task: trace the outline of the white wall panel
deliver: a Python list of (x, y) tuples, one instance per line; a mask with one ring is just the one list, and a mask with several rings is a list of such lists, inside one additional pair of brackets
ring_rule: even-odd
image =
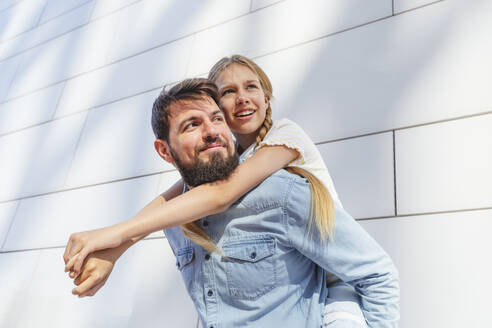
[(103, 19), (94, 22), (83, 27), (30, 50), (25, 53), (26, 59), (17, 74), (9, 94), (9, 98), (18, 96), (63, 80), (88, 71), (102, 65), (109, 46), (113, 36), (113, 30), (118, 20), (118, 14), (108, 16)]
[(0, 102), (2, 102), (6, 97), (15, 76), (16, 71), (22, 59), (22, 56), (19, 56), (0, 62)]
[(96, 0), (96, 4), (92, 15), (92, 19), (96, 19), (109, 14), (122, 8), (129, 5), (138, 3), (144, 0), (104, 0), (102, 1)]
[[(39, 262), (34, 272), (22, 269), (28, 272), (30, 280), (22, 290), (27, 296), (21, 304), (6, 302), (11, 308), (16, 305), (23, 311), (16, 311), (27, 315), (19, 315), (15, 324), (7, 326), (12, 328), (29, 327), (47, 327), (60, 328), (69, 326), (76, 328), (99, 327), (103, 328), (110, 327), (172, 327), (195, 328), (197, 315), (187, 294), (175, 264), (175, 259), (165, 239), (150, 241), (144, 241), (133, 247), (120, 258), (106, 284), (95, 296), (80, 299), (70, 293), (75, 286), (63, 271), (62, 249), (42, 250), (39, 258)], [(11, 277), (17, 283), (20, 279)], [(30, 254), (39, 252), (26, 252)], [(21, 261), (20, 256), (16, 260)]]
[(73, 79), (68, 81), (60, 102), (57, 112), (57, 117), (130, 96), (159, 87), (167, 83), (178, 81), (185, 77), (186, 68), (190, 55), (193, 36), (156, 49), (152, 51), (125, 60)]
[(4, 1), (0, 2), (0, 11), (5, 10), (12, 6), (18, 2), (22, 1), (20, 0), (2, 0)]
[(69, 31), (84, 24), (88, 21), (94, 2), (90, 2), (68, 13), (43, 24), (26, 33), (20, 34), (19, 36), (9, 40), (0, 44), (0, 60), (16, 54), (39, 44)]
[(47, 21), (54, 18), (67, 13), (69, 11), (77, 7), (90, 2), (93, 4), (96, 1), (94, 0), (47, 0), (47, 3), (40, 20), (40, 25)]
[(151, 176), (142, 178), (78, 189), (36, 197), (24, 199), (19, 207), (5, 245), (4, 250), (10, 250), (27, 249), (65, 245), (71, 233), (109, 226), (130, 218), (155, 197), (158, 180), (158, 176)]
[(368, 2), (359, 0), (341, 1), (300, 1), (293, 0), (286, 1), (197, 34), (197, 38), (190, 64), (189, 75), (197, 75), (208, 71), (216, 61), (226, 55), (238, 53), (253, 57), (311, 40), (351, 27), (371, 21), (391, 14), (391, 3), (386, 0), (380, 0)]
[(71, 187), (137, 176), (156, 172), (172, 168), (172, 166), (159, 157), (154, 148), (155, 137), (151, 127), (151, 115), (152, 105), (157, 92), (150, 92), (102, 107), (90, 111), (66, 184), (67, 187)]
[(397, 131), (396, 136), (396, 163), (398, 210), (398, 214), (419, 213), (488, 207), (492, 206), (492, 114), (477, 117)]
[(492, 289), (487, 282), (492, 274), (492, 264), (489, 253), (492, 248), (492, 240), (489, 235), (492, 230), (492, 210), (387, 219), (362, 221), (361, 224), (384, 248), (389, 253), (400, 273), (401, 301), (401, 328), (419, 327), (423, 328), (444, 327), (450, 328), (473, 327), (492, 327), (492, 319), (489, 313), (489, 301)]
[(282, 2), (282, 0), (252, 0), (252, 3), (251, 10), (255, 10), (280, 2)]
[(179, 173), (179, 171), (175, 170), (174, 171), (166, 172), (162, 173), (160, 178), (158, 190), (158, 194), (162, 193), (169, 189), (176, 182), (181, 179), (181, 177)]
[[(165, 326), (172, 327), (195, 328), (198, 317), (193, 304), (187, 292), (178, 269), (176, 267), (176, 260), (166, 239), (157, 239), (159, 240), (143, 241), (136, 246), (141, 246), (136, 252), (141, 262), (139, 264), (138, 273), (142, 278), (138, 283), (134, 298), (132, 315), (128, 326), (137, 328), (144, 327), (160, 327)], [(134, 265), (132, 262), (128, 265)], [(128, 276), (130, 280), (133, 277)]]
[(132, 24), (120, 24), (116, 34), (115, 40), (108, 57), (109, 62), (152, 48), (221, 22), (249, 12), (250, 0), (227, 1), (215, 0), (210, 1), (190, 0), (185, 2), (154, 0), (146, 0), (121, 10), (121, 22), (132, 22)]
[(3, 250), (3, 245), (5, 241), (8, 232), (16, 211), (19, 202), (15, 201), (14, 202), (0, 203), (0, 251)]
[(31, 287), (35, 269), (39, 258), (39, 251), (34, 252), (7, 253), (0, 253), (0, 276), (2, 295), (0, 298), (0, 326), (12, 328), (18, 327), (19, 320), (24, 316), (28, 316), (25, 310), (24, 306), (28, 297), (28, 294)]
[(32, 93), (24, 97), (18, 98), (2, 104), (0, 104), (0, 135), (9, 132), (39, 123), (48, 121), (52, 118), (62, 91), (64, 83), (60, 83), (51, 87)]
[(56, 121), (0, 137), (0, 181), (2, 181), (2, 188), (0, 188), (0, 200), (7, 200), (52, 191), (62, 187), (75, 151), (76, 144), (85, 118), (85, 112), (68, 118)]
[(394, 215), (394, 189), (393, 166), (393, 142), (392, 133), (386, 133), (318, 145), (320, 151), (334, 182), (339, 197), (345, 209), (356, 218), (363, 218)]
[(0, 41), (4, 41), (28, 30), (36, 26), (42, 13), (46, 0), (24, 0), (4, 11), (0, 12)]
[(393, 0), (394, 6), (394, 10), (395, 14), (399, 13), (403, 11), (408, 10), (429, 4), (433, 2), (437, 2), (434, 0)]
[[(158, 187), (157, 190), (156, 197), (170, 188), (176, 182), (181, 178), (178, 171), (174, 169), (174, 171), (165, 172), (161, 174), (160, 174)], [(147, 236), (147, 238), (164, 237), (163, 231), (159, 230)]]
[(434, 5), (374, 23), (321, 40), (261, 58), (257, 61), (271, 77), (276, 98), (273, 109), (274, 117), (288, 117), (302, 124), (310, 136), (317, 142), (391, 129), (491, 110), (492, 94), (489, 87), (492, 83), (492, 40), (488, 33), (492, 28), (491, 12), (492, 2), (445, 1)]

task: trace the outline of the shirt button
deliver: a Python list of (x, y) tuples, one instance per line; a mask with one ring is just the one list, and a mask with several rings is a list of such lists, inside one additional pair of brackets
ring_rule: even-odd
[(208, 260), (210, 259), (210, 255), (208, 254), (205, 255), (205, 260), (209, 261)]
[(206, 227), (209, 225), (209, 222), (205, 220), (203, 222), (203, 226)]
[(255, 259), (257, 254), (255, 253), (257, 252), (253, 252), (250, 254), (250, 258), (253, 259)]
[(207, 296), (208, 295), (210, 298), (213, 294), (213, 291), (212, 290), (208, 290)]

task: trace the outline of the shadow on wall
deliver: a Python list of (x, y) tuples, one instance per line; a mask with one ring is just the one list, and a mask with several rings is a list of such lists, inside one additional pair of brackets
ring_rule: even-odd
[[(92, 134), (88, 134), (86, 147), (89, 151), (83, 154), (88, 157), (83, 159), (96, 171), (111, 169), (122, 172), (138, 172), (149, 159), (148, 145), (153, 148), (151, 136), (150, 113), (152, 102), (144, 101), (139, 101), (136, 108), (130, 114), (133, 121), (127, 122), (127, 132), (135, 140), (129, 144), (122, 144), (118, 139), (113, 137), (112, 131), (121, 129), (116, 126), (129, 117), (129, 111), (125, 110), (126, 117), (118, 117), (118, 110), (103, 112), (102, 108), (94, 108), (89, 111), (89, 117), (97, 114), (97, 119), (91, 121), (94, 125), (80, 129), (86, 118), (77, 114), (9, 135), (5, 136), (3, 141), (9, 144), (6, 149), (17, 152), (19, 156), (12, 156), (6, 162), (8, 171), (14, 171), (14, 179), (6, 179), (11, 181), (8, 194), (3, 200), (28, 196), (60, 189), (70, 173), (69, 169), (73, 158), (79, 151), (75, 148), (80, 135), (88, 130)], [(80, 45), (90, 43), (91, 34), (75, 33), (73, 38), (56, 48), (56, 53), (49, 52), (49, 47), (43, 48), (45, 52), (35, 51), (24, 64), (23, 70), (24, 74), (17, 76), (18, 80), (28, 80), (30, 73), (46, 60), (52, 62), (60, 60), (55, 76), (63, 76), (72, 70), (74, 65), (70, 53), (74, 53), (73, 49), (85, 49)], [(116, 149), (124, 148), (125, 157), (119, 161), (115, 161), (110, 154), (96, 154), (89, 149), (97, 147), (102, 142), (108, 144)], [(178, 1), (173, 1), (162, 13), (154, 18), (164, 20), (173, 15), (173, 11), (180, 5)], [(114, 76), (108, 75), (98, 94), (110, 93), (114, 82)], [(134, 204), (135, 196), (128, 190), (120, 200), (122, 204)], [(63, 124), (68, 121), (76, 128), (71, 129), (63, 128)], [(136, 175), (118, 176), (118, 178), (130, 178)], [(187, 21), (191, 21), (195, 18), (190, 14)], [(154, 80), (159, 79), (150, 75), (149, 79)], [(200, 13), (200, 8), (196, 8), (195, 14)], [(141, 172), (141, 174), (155, 173), (157, 172)], [(127, 213), (127, 218), (135, 213)], [(200, 1), (200, 7), (205, 4)], [(152, 39), (152, 34), (146, 36)], [(80, 123), (73, 125), (73, 121)], [(58, 181), (54, 185), (51, 181)], [(180, 20), (185, 25), (186, 21)], [(152, 30), (151, 25), (147, 29)], [(164, 76), (159, 80), (165, 80)], [(151, 72), (157, 74), (156, 70)], [(156, 153), (151, 155), (157, 157)], [(47, 184), (51, 189), (46, 188)], [(67, 221), (68, 226), (72, 225)]]

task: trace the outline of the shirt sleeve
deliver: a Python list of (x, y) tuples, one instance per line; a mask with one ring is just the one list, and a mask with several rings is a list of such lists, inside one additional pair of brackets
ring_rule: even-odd
[(296, 179), (293, 184), (285, 203), (285, 220), (287, 235), (292, 246), (305, 256), (327, 271), (333, 273), (343, 281), (353, 286), (361, 298), (361, 307), (369, 327), (396, 327), (399, 319), (399, 282), (398, 273), (390, 258), (378, 243), (346, 212), (336, 203), (336, 219), (333, 239), (322, 241), (314, 222), (310, 231), (308, 229), (310, 214), (310, 194), (308, 185), (304, 180)]
[(283, 119), (276, 121), (263, 140), (258, 144), (257, 149), (266, 146), (284, 146), (295, 150), (299, 153), (299, 157), (290, 164), (292, 165), (303, 165), (306, 161), (306, 156), (310, 156), (313, 147), (316, 147), (312, 141), (302, 128), (295, 123), (287, 119)]

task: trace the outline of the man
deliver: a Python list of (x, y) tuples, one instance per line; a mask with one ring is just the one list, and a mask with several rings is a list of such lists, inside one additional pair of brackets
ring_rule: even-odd
[[(211, 328), (244, 326), (269, 327), (281, 324), (285, 327), (319, 327), (322, 322), (323, 311), (328, 295), (324, 269), (355, 287), (360, 296), (368, 323), (374, 327), (395, 327), (398, 319), (398, 280), (396, 271), (389, 258), (374, 240), (342, 209), (337, 208), (334, 238), (324, 244), (317, 233), (308, 234), (311, 198), (309, 186), (304, 179), (281, 170), (267, 179), (224, 212), (198, 220), (199, 232), (217, 246), (218, 252), (210, 252), (189, 240), (179, 227), (166, 229), (165, 234), (176, 257), (184, 282), (205, 327)], [(157, 138), (155, 145), (160, 156), (177, 167), (188, 188), (227, 178), (239, 163), (230, 131), (218, 106), (215, 85), (206, 79), (191, 79), (183, 81), (159, 96), (154, 105), (152, 124)], [(104, 284), (104, 280), (96, 284), (94, 293)], [(77, 284), (87, 280), (82, 274)]]

